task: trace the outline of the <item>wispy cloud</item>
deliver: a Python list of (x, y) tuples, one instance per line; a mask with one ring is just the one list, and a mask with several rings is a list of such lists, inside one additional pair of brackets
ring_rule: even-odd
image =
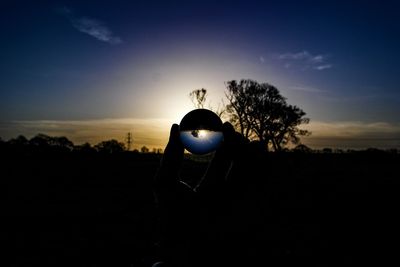
[(73, 27), (79, 31), (95, 38), (100, 41), (108, 43), (113, 45), (122, 43), (122, 39), (114, 34), (105, 23), (97, 19), (86, 17), (80, 17), (76, 16), (72, 10), (68, 8), (64, 7), (60, 11), (70, 22)]
[(279, 55), (279, 59), (294, 60), (299, 60), (308, 59), (313, 56), (307, 51), (300, 51), (302, 52), (294, 53), (287, 53), (281, 54)]
[(319, 70), (323, 70), (332, 68), (332, 65), (330, 64), (327, 64), (323, 65), (315, 66), (314, 69)]
[(291, 53), (284, 53), (278, 55), (278, 59), (284, 62), (284, 67), (289, 68), (295, 65), (300, 65), (301, 69), (305, 70), (311, 68), (320, 71), (328, 69), (333, 67), (333, 65), (327, 62), (329, 56), (321, 54), (313, 54), (308, 51), (304, 50), (299, 52)]
[(312, 57), (311, 57), (310, 61), (316, 63), (321, 63), (325, 61), (326, 60), (326, 56), (321, 55), (317, 55)]
[(259, 59), (262, 64), (265, 62), (265, 58), (262, 56), (260, 56)]

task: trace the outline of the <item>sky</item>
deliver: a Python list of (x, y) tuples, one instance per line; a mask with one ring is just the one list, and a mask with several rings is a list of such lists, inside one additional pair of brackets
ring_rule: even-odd
[(98, 141), (114, 138), (122, 141), (127, 132), (133, 132), (134, 147), (165, 147), (170, 125), (177, 122), (194, 107), (188, 96), (193, 89), (204, 88), (208, 89), (208, 105), (216, 108), (224, 97), (225, 83), (230, 80), (251, 79), (275, 85), (290, 104), (297, 105), (305, 111), (312, 122), (301, 127), (312, 131), (312, 135), (301, 140), (311, 147), (363, 148), (367, 147), (400, 148), (400, 21), (398, 17), (399, 1), (163, 1), (36, 1), (2, 0), (0, 4), (0, 73), (0, 138), (7, 140), (20, 134), (31, 137), (40, 132), (52, 135), (65, 135), (76, 143), (90, 142), (95, 145)]

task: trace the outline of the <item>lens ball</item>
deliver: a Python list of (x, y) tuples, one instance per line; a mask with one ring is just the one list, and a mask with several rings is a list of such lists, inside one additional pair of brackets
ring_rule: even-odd
[(191, 153), (201, 155), (209, 153), (215, 151), (220, 145), (223, 139), (222, 126), (222, 122), (220, 118), (213, 112), (209, 110), (205, 109), (196, 109), (186, 114), (183, 118), (180, 123), (180, 138), (182, 143), (186, 149)]

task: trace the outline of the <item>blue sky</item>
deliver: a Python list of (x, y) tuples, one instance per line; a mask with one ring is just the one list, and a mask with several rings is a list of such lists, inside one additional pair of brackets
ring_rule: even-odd
[[(274, 84), (291, 103), (300, 106), (312, 120), (308, 127), (314, 134), (304, 142), (316, 146), (360, 147), (365, 146), (400, 147), (400, 75), (399, 71), (400, 23), (396, 13), (400, 5), (393, 1), (320, 1), (229, 1), (14, 1), (2, 1), (0, 23), (2, 38), (0, 45), (0, 135), (4, 140), (19, 134), (32, 135), (36, 132), (64, 134), (79, 142), (86, 141), (93, 142), (106, 138), (123, 138), (124, 132), (132, 130), (138, 145), (163, 146), (170, 123), (177, 122), (193, 108), (187, 94), (192, 90), (203, 87), (208, 89), (210, 104), (216, 106), (224, 95), (224, 82), (233, 79), (249, 78)], [(82, 130), (97, 125), (95, 130), (82, 135)], [(152, 140), (141, 136), (141, 132), (151, 132)]]

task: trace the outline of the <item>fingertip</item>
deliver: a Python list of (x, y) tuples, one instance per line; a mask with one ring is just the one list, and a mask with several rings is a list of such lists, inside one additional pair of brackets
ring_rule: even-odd
[(233, 127), (231, 123), (229, 122), (224, 122), (223, 125), (223, 127), (229, 128), (229, 127), (233, 129)]
[(174, 124), (171, 126), (170, 135), (170, 140), (176, 140), (174, 139), (179, 138), (179, 126), (178, 124)]
[(171, 126), (171, 132), (179, 131), (179, 125), (175, 123)]
[(222, 129), (224, 134), (226, 135), (228, 134), (230, 135), (234, 133), (235, 132), (234, 128), (231, 123), (227, 122), (226, 121), (223, 125)]
[(223, 125), (223, 132), (225, 139), (228, 143), (233, 143), (237, 145), (241, 144), (245, 144), (249, 142), (250, 141), (241, 134), (242, 133), (236, 132), (234, 127), (231, 123), (227, 122), (226, 121)]

